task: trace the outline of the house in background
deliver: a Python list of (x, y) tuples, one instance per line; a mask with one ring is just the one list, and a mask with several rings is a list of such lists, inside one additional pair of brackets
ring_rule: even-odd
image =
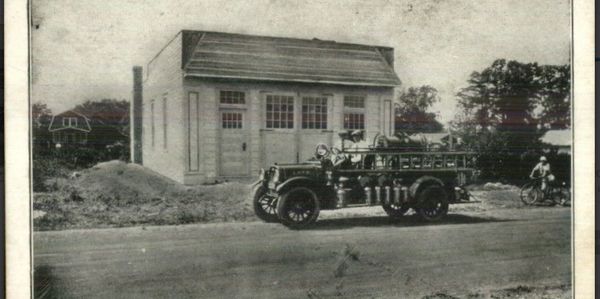
[(90, 119), (84, 115), (72, 110), (69, 110), (53, 116), (48, 129), (52, 136), (52, 141), (54, 144), (67, 145), (83, 145), (88, 143), (88, 134), (91, 132)]
[(185, 30), (178, 33), (147, 65), (143, 80), (138, 77), (143, 73), (139, 67), (134, 67), (134, 95), (132, 121), (132, 149), (134, 161), (142, 161), (145, 166), (185, 184), (197, 184), (221, 179), (253, 177), (261, 168), (276, 163), (288, 163), (302, 161), (312, 157), (315, 145), (322, 142), (331, 145), (337, 144), (337, 133), (346, 130), (363, 130), (368, 141), (378, 133), (392, 136), (394, 130), (392, 101), (395, 87), (401, 83), (394, 70), (393, 49), (388, 47), (341, 43), (316, 39), (297, 39)]
[(553, 147), (557, 150), (557, 154), (566, 154), (571, 155), (571, 150), (572, 138), (570, 130), (548, 130), (539, 140), (546, 145)]

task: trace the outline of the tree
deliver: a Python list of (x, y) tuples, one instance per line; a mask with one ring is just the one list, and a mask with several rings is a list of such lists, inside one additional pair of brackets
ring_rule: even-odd
[(33, 103), (31, 107), (32, 127), (32, 142), (35, 152), (37, 152), (42, 148), (46, 148), (50, 145), (51, 141), (51, 135), (49, 131), (48, 131), (50, 123), (52, 119), (52, 112), (45, 103), (37, 102), (39, 103)]
[(570, 87), (571, 83), (570, 78), (570, 66), (566, 65), (556, 66), (546, 65), (540, 67), (537, 79), (537, 84), (539, 87), (538, 101), (541, 108), (540, 119), (544, 127), (549, 127), (555, 129), (565, 129), (570, 127), (570, 110), (571, 106), (570, 99)]
[(461, 89), (457, 95), (458, 99), (459, 113), (452, 124), (469, 146), (480, 153), (480, 166), (485, 173), (491, 177), (505, 176), (513, 178), (521, 174), (519, 157), (540, 150), (539, 137), (545, 132), (539, 128), (548, 123), (558, 127), (568, 123), (569, 116), (568, 112), (569, 108), (568, 96), (570, 87), (568, 66), (540, 66), (536, 63), (524, 63), (499, 59), (480, 72), (473, 72), (468, 81), (468, 86)]
[(32, 104), (31, 111), (33, 124), (32, 124), (34, 128), (40, 128), (46, 125), (49, 125), (50, 122), (52, 117), (52, 112), (47, 106), (45, 103), (38, 102)]
[(399, 94), (399, 106), (396, 110), (395, 125), (396, 131), (410, 134), (420, 132), (441, 132), (444, 126), (436, 120), (436, 114), (428, 111), (433, 104), (439, 101), (438, 91), (433, 87), (427, 85), (419, 87), (411, 87)]
[(103, 99), (99, 101), (89, 100), (82, 104), (76, 106), (74, 110), (86, 116), (92, 120), (93, 124), (96, 129), (109, 130), (107, 129), (114, 130), (120, 135), (118, 139), (128, 140), (122, 137), (129, 137), (129, 112), (130, 106), (129, 102), (125, 100), (107, 99)]

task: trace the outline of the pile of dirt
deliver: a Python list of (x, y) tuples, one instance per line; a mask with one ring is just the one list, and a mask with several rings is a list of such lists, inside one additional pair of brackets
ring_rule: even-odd
[(158, 198), (162, 198), (171, 194), (185, 191), (185, 186), (140, 165), (136, 164), (127, 163), (120, 161), (111, 161), (97, 164), (91, 168), (83, 171), (77, 177), (72, 179), (68, 182), (68, 186), (77, 192), (77, 195), (85, 199), (97, 197), (114, 199), (116, 205), (143, 203)]
[(98, 164), (93, 167), (74, 174), (69, 178), (54, 180), (54, 192), (34, 194), (34, 210), (46, 213), (34, 219), (34, 229), (39, 230), (51, 230), (77, 228), (87, 228), (144, 225), (178, 224), (191, 223), (246, 220), (255, 218), (249, 196), (249, 186), (241, 183), (227, 183), (215, 185), (187, 187), (142, 166), (118, 161), (112, 161)]

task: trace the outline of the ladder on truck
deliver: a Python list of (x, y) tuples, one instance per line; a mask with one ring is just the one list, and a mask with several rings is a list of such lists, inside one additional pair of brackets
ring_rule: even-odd
[(339, 170), (342, 172), (420, 172), (458, 171), (456, 172), (473, 170), (475, 161), (475, 153), (463, 151), (428, 152), (405, 152), (386, 150), (360, 149), (356, 151), (344, 151), (344, 154), (352, 156), (357, 155), (361, 156), (361, 162), (354, 165), (352, 169)]

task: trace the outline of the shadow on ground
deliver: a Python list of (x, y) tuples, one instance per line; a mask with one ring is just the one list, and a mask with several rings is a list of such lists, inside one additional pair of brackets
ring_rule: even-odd
[(47, 299), (60, 298), (66, 298), (65, 294), (61, 291), (58, 280), (53, 272), (53, 268), (47, 265), (42, 265), (34, 268), (33, 289), (33, 298), (43, 298)]
[(455, 214), (448, 214), (443, 220), (436, 222), (427, 222), (423, 220), (417, 215), (411, 215), (396, 219), (385, 216), (355, 217), (350, 218), (328, 219), (320, 220), (308, 228), (305, 229), (314, 230), (341, 229), (346, 229), (356, 227), (370, 227), (393, 226), (401, 227), (424, 226), (444, 225), (455, 224), (470, 224), (496, 222), (501, 222), (514, 221), (509, 219), (502, 219), (490, 217), (478, 217)]

